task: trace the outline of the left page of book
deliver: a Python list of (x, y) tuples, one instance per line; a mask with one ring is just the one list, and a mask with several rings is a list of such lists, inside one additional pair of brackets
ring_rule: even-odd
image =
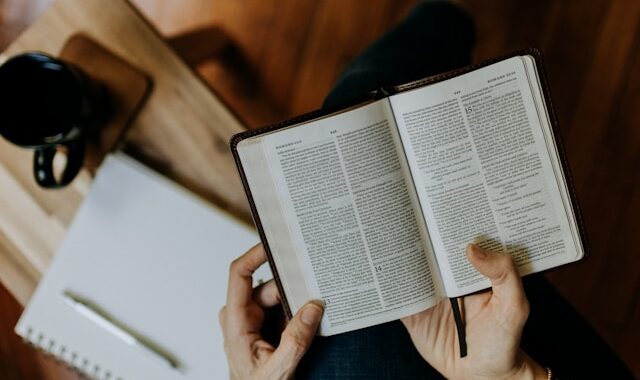
[(412, 186), (407, 165), (398, 149), (400, 143), (388, 100), (383, 99), (337, 115), (245, 140), (238, 144), (238, 153), (290, 308), (294, 314), (307, 300), (320, 299), (326, 303), (326, 311), (320, 329), (320, 335), (331, 335), (391, 321), (426, 309), (434, 305), (443, 294), (442, 287), (422, 220), (416, 208), (417, 198)]

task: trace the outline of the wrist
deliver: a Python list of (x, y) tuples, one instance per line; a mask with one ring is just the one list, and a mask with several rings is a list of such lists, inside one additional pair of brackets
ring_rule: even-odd
[(518, 370), (507, 380), (548, 380), (548, 375), (547, 370), (529, 357), (526, 353), (522, 352), (522, 358)]

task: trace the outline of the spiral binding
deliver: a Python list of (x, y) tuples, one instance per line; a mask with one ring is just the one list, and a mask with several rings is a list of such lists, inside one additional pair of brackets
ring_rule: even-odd
[(42, 352), (47, 356), (66, 366), (71, 370), (81, 375), (90, 379), (101, 380), (125, 380), (122, 376), (115, 375), (113, 372), (78, 354), (76, 351), (68, 350), (66, 346), (58, 343), (52, 339), (47, 339), (43, 333), (36, 333), (32, 327), (28, 327), (25, 335), (22, 340), (27, 344)]

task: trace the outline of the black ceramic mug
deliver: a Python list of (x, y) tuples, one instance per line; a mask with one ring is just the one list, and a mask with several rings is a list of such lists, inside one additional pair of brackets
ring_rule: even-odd
[[(98, 129), (108, 116), (109, 110), (109, 100), (104, 86), (89, 77), (76, 66), (41, 53), (32, 52), (15, 56), (4, 63), (0, 68), (0, 134), (8, 140), (17, 145), (35, 150), (33, 168), (36, 181), (40, 186), (47, 188), (56, 188), (65, 186), (77, 175), (83, 163), (85, 148), (85, 139)], [(54, 157), (61, 152), (66, 153), (66, 165), (60, 173), (56, 174), (53, 165)]]

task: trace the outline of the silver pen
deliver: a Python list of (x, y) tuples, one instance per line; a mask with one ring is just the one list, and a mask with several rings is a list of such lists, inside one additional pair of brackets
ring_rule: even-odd
[(63, 292), (63, 296), (66, 302), (77, 312), (120, 339), (127, 344), (136, 348), (151, 358), (175, 370), (179, 370), (180, 366), (178, 360), (168, 352), (152, 342), (148, 338), (136, 333), (115, 319), (99, 307), (90, 301), (79, 296), (67, 290)]

